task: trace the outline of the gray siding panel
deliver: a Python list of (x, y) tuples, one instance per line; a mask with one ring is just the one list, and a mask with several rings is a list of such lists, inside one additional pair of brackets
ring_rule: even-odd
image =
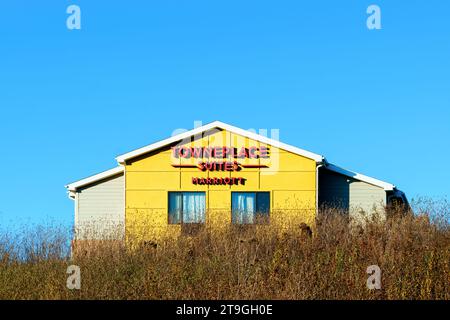
[(324, 206), (336, 208), (340, 208), (344, 210), (348, 210), (350, 205), (350, 197), (349, 180), (343, 176), (324, 169), (320, 169), (319, 176), (319, 206)]
[(120, 174), (84, 188), (78, 191), (78, 211), (76, 225), (77, 239), (113, 239), (122, 238), (125, 221), (124, 206), (125, 208), (124, 197), (124, 175)]
[(338, 207), (344, 209), (351, 215), (355, 217), (361, 213), (372, 214), (376, 210), (382, 213), (382, 209), (386, 203), (386, 193), (384, 189), (337, 173), (332, 171), (321, 168), (319, 175), (319, 206), (325, 206)]

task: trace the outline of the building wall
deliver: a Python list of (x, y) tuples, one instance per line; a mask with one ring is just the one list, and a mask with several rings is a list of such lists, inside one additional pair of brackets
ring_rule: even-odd
[(348, 211), (351, 216), (358, 216), (362, 211), (368, 214), (372, 214), (375, 210), (382, 212), (383, 207), (386, 205), (386, 193), (384, 189), (331, 171), (321, 167), (319, 177), (319, 206), (325, 206), (338, 207)]
[(124, 209), (125, 205), (124, 194), (124, 185), (125, 179), (123, 174), (121, 174), (85, 187), (79, 190), (76, 195), (76, 235), (77, 239), (100, 239), (111, 238), (115, 239), (123, 237), (123, 232), (125, 221)]
[[(181, 230), (180, 225), (168, 225), (168, 191), (205, 191), (207, 208), (206, 223), (207, 227), (219, 227), (231, 224), (231, 191), (270, 191), (271, 197), (271, 209), (270, 224), (286, 225), (287, 223), (300, 221), (312, 224), (315, 216), (316, 200), (315, 161), (274, 147), (269, 146), (270, 158), (266, 159), (242, 159), (236, 160), (244, 165), (267, 165), (267, 168), (245, 168), (238, 172), (203, 172), (197, 168), (173, 167), (173, 165), (196, 165), (200, 159), (174, 158), (170, 146), (137, 158), (127, 162), (125, 171), (126, 181), (126, 224), (127, 236), (148, 239), (156, 239), (165, 234), (178, 235)], [(239, 148), (253, 146), (262, 147), (259, 142), (222, 130), (213, 130), (191, 140), (182, 142), (183, 146), (226, 146)], [(247, 179), (245, 185), (194, 185), (191, 177), (243, 177)]]

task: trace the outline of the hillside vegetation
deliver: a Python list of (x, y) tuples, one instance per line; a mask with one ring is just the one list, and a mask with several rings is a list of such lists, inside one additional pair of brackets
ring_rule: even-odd
[[(386, 222), (377, 218), (367, 219), (363, 225), (353, 223), (337, 209), (323, 209), (310, 236), (306, 228), (294, 225), (282, 230), (267, 227), (243, 230), (231, 229), (212, 232), (206, 228), (195, 235), (163, 240), (157, 243), (141, 243), (131, 250), (119, 242), (86, 242), (71, 260), (66, 229), (39, 227), (14, 237), (4, 232), (0, 235), (0, 299), (446, 299), (450, 299), (450, 230), (447, 204), (433, 204), (421, 205), (414, 215), (393, 214)], [(69, 290), (66, 286), (68, 265), (79, 265), (81, 273), (81, 290)], [(366, 285), (368, 275), (365, 270), (372, 265), (378, 265), (382, 272), (380, 290), (369, 290)]]

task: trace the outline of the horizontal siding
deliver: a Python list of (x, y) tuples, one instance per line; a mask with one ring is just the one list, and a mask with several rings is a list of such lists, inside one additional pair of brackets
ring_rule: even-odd
[(362, 211), (367, 214), (372, 214), (375, 209), (381, 212), (383, 207), (386, 203), (386, 193), (384, 189), (331, 171), (324, 169), (320, 169), (319, 186), (319, 205), (324, 206), (339, 207), (349, 212), (349, 214), (355, 217), (359, 215)]
[(340, 208), (344, 210), (348, 210), (350, 205), (350, 196), (349, 194), (350, 190), (349, 186), (351, 181), (346, 177), (330, 171), (324, 169), (320, 169), (319, 180), (319, 205), (320, 207), (324, 206), (336, 208)]
[(357, 212), (361, 210), (369, 214), (374, 212), (374, 210), (381, 210), (385, 206), (386, 202), (386, 195), (385, 190), (379, 187), (374, 186), (364, 182), (358, 181), (353, 181), (350, 185), (350, 206), (352, 211)]
[(124, 176), (121, 174), (85, 188), (79, 191), (78, 196), (78, 212), (76, 225), (77, 233), (77, 238), (82, 239), (87, 239), (119, 238), (123, 236), (123, 229), (125, 221), (124, 210), (125, 205), (124, 196)]
[[(207, 206), (209, 213), (206, 223), (213, 228), (231, 223), (231, 192), (240, 191), (271, 191), (271, 208), (273, 212), (271, 222), (279, 221), (284, 222), (288, 216), (291, 220), (297, 219), (310, 224), (314, 222), (316, 203), (315, 192), (316, 188), (315, 161), (271, 146), (263, 145), (269, 148), (270, 158), (235, 159), (241, 165), (261, 165), (267, 168), (242, 168), (238, 171), (202, 171), (195, 167), (173, 167), (172, 164), (191, 165), (197, 165), (199, 161), (221, 161), (225, 159), (205, 158), (201, 159), (189, 158), (174, 158), (168, 147), (138, 157), (126, 163), (126, 214), (127, 236), (147, 239), (161, 237), (167, 230), (171, 236), (173, 231), (178, 229), (168, 223), (168, 191), (202, 191), (206, 193)], [(226, 146), (237, 148), (253, 146), (261, 147), (260, 142), (222, 130), (214, 130), (193, 141), (183, 141), (184, 146), (188, 147), (193, 146)], [(246, 179), (243, 184), (233, 185), (203, 185), (193, 184), (192, 177), (198, 178), (239, 177)]]

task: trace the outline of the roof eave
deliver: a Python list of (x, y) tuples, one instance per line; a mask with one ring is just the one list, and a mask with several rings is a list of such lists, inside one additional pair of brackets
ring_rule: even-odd
[(392, 191), (392, 190), (396, 189), (396, 186), (390, 183), (373, 178), (359, 173), (355, 172), (342, 168), (330, 163), (326, 163), (326, 168), (330, 170), (355, 179), (361, 181), (377, 186), (384, 189), (386, 191)]
[(120, 165), (124, 165), (126, 161), (144, 154), (153, 151), (170, 144), (209, 130), (216, 128), (223, 129), (273, 146), (278, 148), (283, 149), (314, 160), (318, 163), (322, 163), (325, 159), (323, 156), (298, 148), (264, 136), (218, 121), (215, 121), (203, 126), (193, 129), (146, 146), (124, 154), (118, 156), (116, 159)]
[(69, 193), (71, 192), (75, 192), (80, 188), (104, 179), (106, 179), (113, 176), (123, 172), (124, 171), (124, 167), (123, 166), (119, 166), (109, 170), (96, 174), (80, 180), (71, 183), (65, 186)]

